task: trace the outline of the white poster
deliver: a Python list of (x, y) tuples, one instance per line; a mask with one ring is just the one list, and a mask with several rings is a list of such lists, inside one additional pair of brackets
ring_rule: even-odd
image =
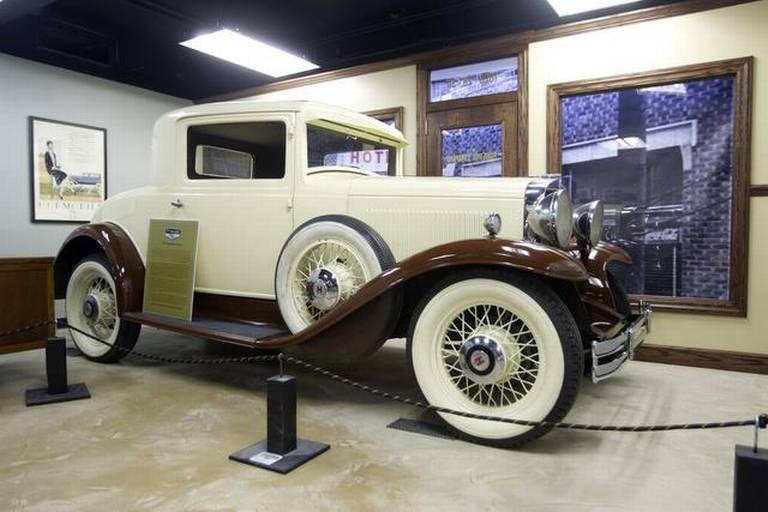
[(33, 194), (33, 221), (86, 222), (90, 221), (96, 209), (106, 198), (106, 130), (97, 128), (38, 118), (30, 117), (30, 152)]

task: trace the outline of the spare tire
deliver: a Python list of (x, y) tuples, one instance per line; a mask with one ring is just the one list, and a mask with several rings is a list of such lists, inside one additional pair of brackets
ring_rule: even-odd
[(316, 321), (339, 304), (354, 295), (360, 287), (382, 272), (394, 266), (395, 261), (391, 251), (381, 237), (369, 226), (356, 219), (340, 215), (329, 215), (313, 219), (301, 225), (294, 231), (285, 244), (278, 259), (275, 275), (275, 292), (279, 308), (286, 324), (293, 333), (301, 331)]

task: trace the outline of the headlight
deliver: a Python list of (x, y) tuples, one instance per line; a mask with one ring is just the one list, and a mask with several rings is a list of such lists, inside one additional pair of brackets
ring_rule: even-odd
[(567, 191), (563, 189), (559, 189), (551, 193), (539, 197), (534, 203), (527, 220), (529, 228), (538, 236), (550, 243), (564, 248), (568, 246), (573, 230), (573, 212), (571, 199)]
[(604, 219), (604, 208), (601, 201), (597, 200), (577, 207), (574, 212), (574, 231), (579, 241), (595, 246), (600, 240), (602, 234)]

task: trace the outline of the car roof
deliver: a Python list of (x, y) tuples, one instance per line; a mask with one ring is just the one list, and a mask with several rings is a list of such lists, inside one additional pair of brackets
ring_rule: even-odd
[(302, 100), (279, 101), (256, 99), (239, 100), (191, 105), (165, 114), (161, 119), (177, 121), (189, 117), (212, 115), (271, 112), (291, 112), (302, 113), (306, 121), (319, 120), (327, 120), (350, 126), (355, 126), (380, 134), (401, 144), (408, 144), (400, 131), (380, 121), (373, 118), (346, 108), (314, 101)]

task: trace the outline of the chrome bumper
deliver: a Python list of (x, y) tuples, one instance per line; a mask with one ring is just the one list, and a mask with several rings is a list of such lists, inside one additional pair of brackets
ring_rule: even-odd
[(639, 313), (634, 319), (620, 334), (612, 338), (598, 341), (594, 340), (591, 347), (592, 357), (592, 382), (598, 382), (611, 376), (622, 367), (626, 361), (634, 359), (635, 349), (642, 344), (650, 331), (651, 323), (651, 309), (647, 302), (641, 300)]

